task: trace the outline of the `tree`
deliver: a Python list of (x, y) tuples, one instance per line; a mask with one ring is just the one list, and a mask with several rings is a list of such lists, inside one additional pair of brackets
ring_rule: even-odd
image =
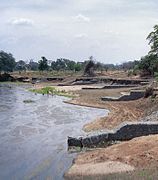
[(93, 58), (93, 56), (90, 56), (89, 60), (88, 60), (84, 70), (84, 75), (92, 76), (96, 75), (94, 73), (95, 64)]
[(55, 60), (57, 61), (52, 61), (51, 66), (53, 70), (57, 70), (57, 71), (61, 70), (65, 70), (67, 66), (66, 67), (66, 63), (64, 59), (60, 58), (60, 59)]
[(55, 70), (59, 71), (60, 70), (66, 70), (75, 71), (76, 67), (78, 70), (79, 67), (76, 62), (68, 59), (61, 58), (59, 59), (55, 60), (57, 61), (52, 61), (51, 66), (52, 69)]
[(75, 72), (81, 71), (82, 69), (82, 65), (80, 63), (76, 63), (74, 67)]
[(39, 70), (38, 69), (38, 65), (39, 67), (38, 63), (33, 61), (33, 59), (31, 59), (29, 63), (29, 66), (30, 70), (35, 71)]
[(0, 73), (1, 71), (8, 72), (12, 72), (13, 71), (16, 64), (15, 61), (15, 59), (11, 53), (7, 53), (3, 51), (0, 51)]
[(39, 64), (38, 69), (41, 71), (48, 70), (49, 65), (48, 67), (48, 61), (45, 57), (41, 57), (42, 59), (38, 62)]
[(75, 63), (74, 61), (65, 59), (66, 65), (66, 69), (72, 71), (76, 70), (75, 69), (75, 67), (77, 67), (76, 61)]
[(139, 66), (139, 69), (142, 70), (143, 74), (144, 75), (148, 75), (153, 76), (154, 74), (154, 72), (158, 72), (158, 60), (157, 55), (151, 54), (149, 55), (147, 55), (141, 58), (141, 60), (138, 66)]
[(138, 66), (141, 71), (142, 69), (143, 75), (147, 75), (154, 76), (154, 73), (157, 72), (158, 72), (158, 25), (156, 25), (155, 24), (154, 29), (147, 37), (147, 40), (149, 40), (149, 45), (151, 46), (151, 50), (149, 51), (148, 55), (145, 56), (141, 58), (141, 60)]
[(26, 71), (26, 65), (25, 61), (21, 60), (17, 62), (15, 68), (15, 70), (20, 71)]
[(153, 54), (158, 56), (158, 25), (155, 25), (154, 27), (154, 31), (153, 31), (148, 35), (147, 40), (149, 40), (149, 44), (151, 47), (151, 51), (150, 49), (149, 54)]

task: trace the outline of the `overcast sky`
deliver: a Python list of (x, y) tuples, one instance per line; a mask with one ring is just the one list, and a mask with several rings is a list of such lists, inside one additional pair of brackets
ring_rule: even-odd
[(118, 63), (130, 60), (138, 59), (147, 53), (149, 49), (148, 43), (146, 39), (147, 35), (151, 32), (154, 25), (158, 23), (158, 4), (157, 0), (1, 0), (0, 5), (0, 49), (12, 53), (17, 60), (21, 59), (28, 60), (32, 58), (38, 61), (42, 55), (49, 59), (55, 60), (62, 57), (78, 61), (82, 61), (93, 55), (97, 61), (108, 63)]

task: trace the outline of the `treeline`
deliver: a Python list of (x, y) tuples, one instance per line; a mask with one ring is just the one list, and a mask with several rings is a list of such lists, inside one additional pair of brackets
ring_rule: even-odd
[(86, 75), (86, 73), (92, 75), (96, 70), (101, 71), (106, 71), (109, 69), (111, 70), (123, 68), (121, 66), (110, 64), (105, 64), (95, 61), (93, 57), (91, 56), (89, 59), (82, 62), (78, 62), (71, 60), (63, 58), (58, 59), (55, 61), (49, 60), (45, 57), (44, 56), (37, 62), (31, 59), (27, 64), (24, 60), (20, 60), (16, 62), (15, 59), (11, 53), (3, 52), (5, 51), (0, 51), (0, 72), (4, 72), (21, 71), (53, 71), (51, 70), (60, 71), (75, 71), (73, 72), (83, 71)]
[(49, 60), (45, 57), (44, 56), (37, 62), (31, 59), (28, 63), (22, 60), (16, 61), (12, 54), (2, 51), (0, 51), (0, 72), (24, 71), (49, 71), (53, 70), (58, 71), (67, 71), (65, 70), (77, 72), (80, 71), (85, 71), (85, 73), (89, 71), (94, 71), (98, 70), (99, 71), (118, 70), (122, 69), (125, 70), (133, 69), (135, 62), (132, 61), (123, 63), (121, 65), (107, 64), (101, 63), (94, 60), (93, 56), (90, 56), (89, 59), (82, 62), (78, 62), (71, 60), (63, 58), (58, 59), (55, 61)]
[(117, 65), (111, 64), (106, 64), (98, 62), (94, 60), (93, 56), (92, 55), (89, 59), (82, 62), (76, 62), (76, 61), (63, 58), (57, 59), (56, 61), (50, 60), (43, 56), (38, 62), (31, 60), (27, 64), (25, 61), (21, 60), (16, 62), (15, 59), (11, 53), (3, 52), (5, 51), (0, 51), (0, 72), (24, 71), (28, 70), (33, 71), (68, 71), (75, 71), (73, 72), (83, 71), (85, 75), (94, 75), (94, 71), (100, 71), (117, 70), (121, 70), (128, 71), (130, 76), (130, 74), (135, 75), (139, 74), (142, 76), (153, 76), (157, 73), (158, 75), (158, 25), (155, 25), (153, 31), (148, 35), (147, 39), (151, 48), (149, 52), (146, 56), (141, 57), (141, 59), (139, 60), (125, 62), (121, 64)]
[(67, 70), (74, 71), (80, 71), (84, 69), (85, 63), (86, 62), (75, 62), (75, 61), (62, 58), (55, 61), (48, 60), (46, 57), (42, 57), (40, 58), (42, 59), (37, 62), (31, 59), (27, 64), (24, 60), (20, 60), (16, 62), (15, 59), (11, 53), (3, 52), (5, 51), (0, 51), (0, 72), (5, 72), (22, 71), (52, 71), (50, 70), (63, 71)]

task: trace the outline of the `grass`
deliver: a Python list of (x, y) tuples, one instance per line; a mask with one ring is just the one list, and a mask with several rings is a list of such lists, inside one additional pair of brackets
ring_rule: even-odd
[(53, 87), (47, 86), (49, 87), (46, 87), (38, 89), (30, 89), (31, 92), (42, 94), (46, 94), (55, 95), (67, 97), (72, 98), (76, 97), (75, 96), (69, 93), (64, 90), (60, 91), (58, 90), (54, 87)]

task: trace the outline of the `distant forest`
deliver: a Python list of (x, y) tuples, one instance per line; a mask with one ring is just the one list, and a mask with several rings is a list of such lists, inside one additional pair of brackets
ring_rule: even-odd
[(49, 60), (45, 57), (44, 56), (37, 62), (31, 59), (28, 64), (22, 60), (16, 61), (12, 54), (2, 51), (0, 51), (0, 71), (6, 72), (21, 71), (53, 71), (51, 70), (60, 71), (67, 71), (65, 70), (77, 72), (78, 71), (84, 71), (84, 70), (88, 64), (92, 64), (92, 68), (93, 66), (94, 70), (103, 71), (114, 70), (118, 70), (122, 69), (127, 70), (133, 69), (135, 65), (139, 61), (131, 61), (123, 63), (119, 65), (110, 64), (106, 64), (98, 62), (91, 56), (89, 59), (82, 62), (76, 62), (76, 61), (63, 58), (58, 59), (55, 61)]
[(72, 71), (76, 72), (83, 71), (84, 73), (85, 74), (90, 75), (94, 75), (94, 71), (100, 71), (117, 70), (121, 70), (128, 71), (130, 76), (130, 74), (135, 75), (139, 74), (142, 76), (155, 76), (155, 74), (158, 74), (158, 25), (155, 25), (152, 32), (148, 35), (147, 39), (151, 48), (148, 54), (140, 58), (140, 60), (136, 60), (125, 62), (119, 65), (101, 63), (94, 60), (93, 56), (90, 56), (89, 59), (82, 62), (76, 62), (76, 61), (63, 58), (57, 59), (56, 61), (50, 60), (43, 56), (39, 61), (30, 60), (28, 64), (26, 62), (22, 60), (16, 61), (12, 54), (10, 53), (5, 52), (1, 50), (0, 53), (0, 73), (4, 72), (23, 71)]

